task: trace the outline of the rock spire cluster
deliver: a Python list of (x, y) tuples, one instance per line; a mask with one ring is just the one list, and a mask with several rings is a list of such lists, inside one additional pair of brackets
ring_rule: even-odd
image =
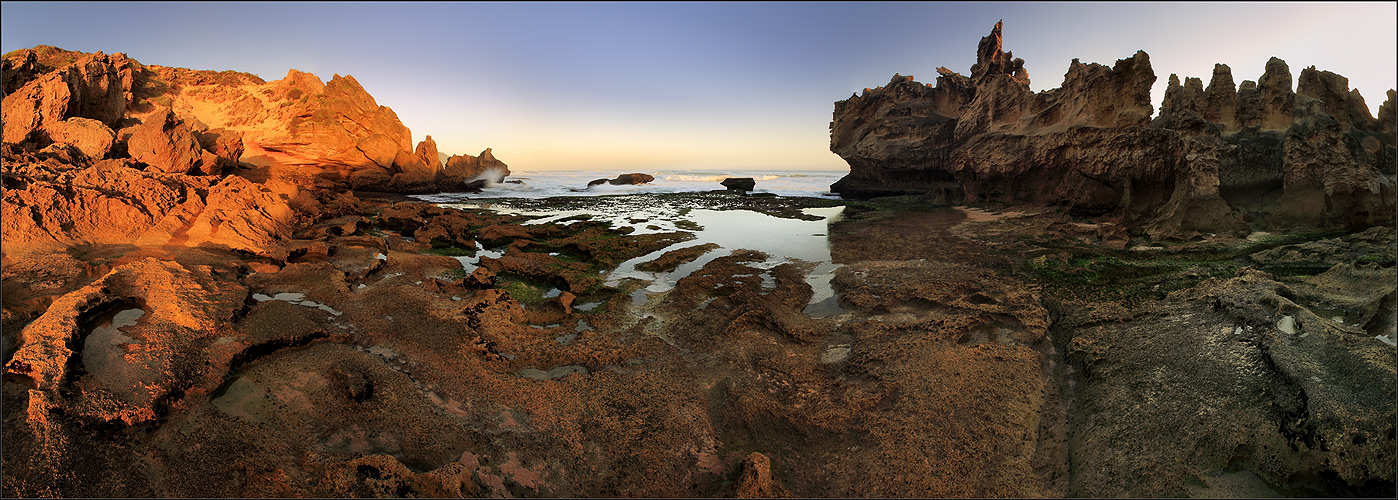
[(1217, 64), (1206, 87), (1200, 78), (1170, 75), (1160, 113), (1153, 119), (1149, 93), (1156, 77), (1144, 50), (1109, 66), (1072, 60), (1060, 88), (1038, 93), (1030, 92), (1022, 61), (1001, 50), (1001, 23), (980, 41), (970, 78), (940, 67), (936, 85), (918, 83), (909, 76), (897, 75), (886, 85), (835, 103), (830, 149), (850, 163), (851, 173), (831, 187), (834, 192), (856, 197), (929, 192), (953, 201), (1059, 204), (1079, 214), (1119, 214), (1128, 225), (1153, 236), (1187, 238), (1197, 234), (1300, 227), (1361, 229), (1394, 221), (1395, 138), (1391, 90), (1377, 119), (1344, 77), (1312, 66), (1302, 70), (1292, 91), (1292, 73), (1284, 61), (1272, 57), (1259, 79), (1235, 85), (1229, 66)]

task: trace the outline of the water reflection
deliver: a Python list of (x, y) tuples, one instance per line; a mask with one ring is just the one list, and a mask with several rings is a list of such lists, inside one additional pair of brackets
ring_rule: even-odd
[[(623, 262), (605, 276), (607, 286), (617, 286), (627, 279), (639, 279), (649, 284), (631, 294), (633, 307), (642, 307), (655, 296), (673, 289), (678, 281), (716, 259), (730, 254), (736, 250), (755, 250), (770, 256), (765, 262), (748, 263), (750, 267), (767, 270), (788, 262), (803, 262), (813, 265), (805, 280), (813, 289), (812, 299), (804, 312), (814, 318), (846, 313), (831, 285), (835, 270), (841, 266), (832, 262), (828, 237), (829, 223), (839, 221), (846, 207), (842, 206), (801, 209), (804, 215), (818, 217), (815, 221), (783, 218), (748, 210), (720, 210), (652, 204), (640, 206), (634, 204), (639, 201), (618, 197), (606, 203), (599, 203), (586, 209), (543, 211), (520, 210), (503, 203), (493, 205), (443, 204), (455, 208), (484, 208), (508, 214), (543, 216), (528, 224), (555, 222), (572, 217), (587, 216), (593, 221), (607, 222), (615, 229), (631, 228), (630, 235), (687, 230), (695, 234), (695, 239), (675, 244)], [(667, 252), (713, 243), (719, 247), (669, 272), (649, 272), (637, 270), (635, 265), (653, 260)], [(482, 248), (473, 257), (457, 257), (466, 272), (474, 271), (481, 256), (498, 257), (501, 252), (487, 251)], [(776, 285), (768, 272), (761, 275), (767, 288)]]

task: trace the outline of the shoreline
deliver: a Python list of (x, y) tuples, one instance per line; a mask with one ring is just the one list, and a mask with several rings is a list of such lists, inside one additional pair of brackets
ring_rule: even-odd
[[(1304, 69), (1297, 92), (1267, 83), (1268, 100), (1214, 86), (1212, 103), (1237, 112), (1199, 114), (1199, 80), (1187, 80), (1153, 122), (1139, 92), (1155, 80), (1144, 51), (1112, 68), (1074, 63), (1060, 91), (1029, 94), (1020, 61), (1000, 51), (1000, 25), (981, 43), (971, 77), (943, 69), (934, 87), (903, 76), (835, 104), (830, 146), (851, 168), (831, 189), (853, 194), (921, 193), (859, 200), (686, 189), (755, 186), (701, 175), (665, 180), (645, 172), (500, 185), (511, 172), (488, 148), (477, 155), (441, 155), (430, 135), (413, 149), (411, 132), (349, 76), (321, 79), (295, 70), (273, 83), (250, 74), (145, 66), (123, 55), (87, 54), (40, 46), (7, 54), (5, 118), (2, 318), (4, 495), (79, 497), (1169, 497), (1273, 493), (1387, 497), (1392, 494), (1398, 325), (1398, 233), (1392, 226), (1392, 128), (1354, 112), (1340, 76)], [(510, 197), (423, 195), (448, 189), (543, 194), (597, 185), (592, 196)], [(1285, 64), (1275, 59), (1264, 77), (1290, 82)], [(818, 176), (791, 182), (802, 193), (825, 187)]]

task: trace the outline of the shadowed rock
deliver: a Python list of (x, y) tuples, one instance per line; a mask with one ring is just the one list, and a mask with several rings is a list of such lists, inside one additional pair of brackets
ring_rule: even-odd
[(719, 183), (729, 190), (750, 191), (755, 188), (755, 179), (748, 177), (741, 178), (727, 178)]
[(835, 103), (830, 148), (850, 164), (850, 173), (830, 188), (843, 196), (857, 198), (894, 194), (931, 193), (958, 201), (962, 192), (966, 202), (1056, 204), (1081, 214), (1118, 214), (1133, 232), (1161, 238), (1187, 238), (1206, 233), (1246, 234), (1250, 227), (1362, 228), (1394, 221), (1394, 184), (1380, 174), (1394, 171), (1393, 124), (1373, 119), (1359, 94), (1348, 89), (1345, 78), (1310, 68), (1302, 72), (1297, 94), (1291, 91), (1291, 75), (1285, 62), (1272, 57), (1258, 82), (1244, 81), (1235, 91), (1230, 68), (1216, 64), (1207, 90), (1199, 78), (1170, 76), (1159, 115), (1151, 121), (1150, 89), (1156, 77), (1143, 50), (1111, 67), (1072, 61), (1060, 88), (1038, 93), (1029, 91), (1021, 62), (1002, 50), (1000, 23), (980, 42), (970, 79), (941, 67), (935, 87), (898, 74), (886, 85)]

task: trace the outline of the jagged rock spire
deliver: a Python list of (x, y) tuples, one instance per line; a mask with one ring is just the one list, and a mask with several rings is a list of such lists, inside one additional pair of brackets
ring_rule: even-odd
[(1012, 79), (1021, 83), (1027, 87), (1029, 83), (1029, 77), (1024, 67), (1023, 59), (1013, 58), (1012, 52), (1002, 52), (1002, 33), (1003, 19), (997, 23), (988, 36), (982, 38), (978, 45), (977, 52), (977, 62), (971, 67), (971, 79), (978, 84), (995, 75), (1002, 74), (1011, 75)]

